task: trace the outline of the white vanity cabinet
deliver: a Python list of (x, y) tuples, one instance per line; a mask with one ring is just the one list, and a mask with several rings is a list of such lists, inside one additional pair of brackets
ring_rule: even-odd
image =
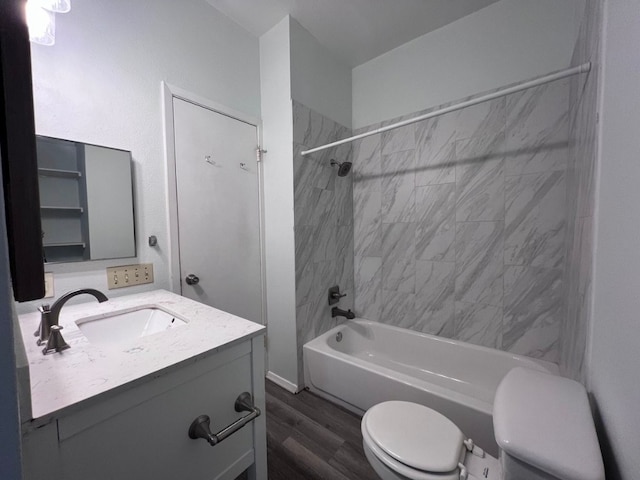
[[(264, 402), (264, 338), (262, 333), (218, 350), (178, 364), (166, 372), (135, 382), (134, 386), (122, 388), (88, 400), (71, 411), (54, 416), (40, 428), (25, 426), (23, 445), (25, 480), (55, 479), (64, 480), (121, 480), (131, 479), (176, 480), (181, 479), (232, 480), (249, 468), (249, 478), (266, 479), (266, 436)], [(192, 421), (202, 414), (211, 417), (211, 431), (215, 433), (249, 413), (235, 411), (235, 399), (243, 392), (249, 392), (262, 414), (214, 447), (202, 439), (192, 439), (187, 435)]]

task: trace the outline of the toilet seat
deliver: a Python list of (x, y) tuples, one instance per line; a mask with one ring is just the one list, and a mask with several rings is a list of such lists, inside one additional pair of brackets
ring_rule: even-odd
[(458, 427), (443, 415), (427, 407), (410, 402), (392, 401), (378, 404), (367, 411), (362, 420), (362, 430), (364, 443), (377, 459), (393, 471), (413, 480), (456, 480), (460, 478), (458, 466), (465, 458), (464, 436)]

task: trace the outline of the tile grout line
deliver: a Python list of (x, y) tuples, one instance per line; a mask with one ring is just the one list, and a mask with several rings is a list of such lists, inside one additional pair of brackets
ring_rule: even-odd
[[(507, 206), (506, 201), (506, 175), (508, 158), (505, 154), (503, 165), (503, 229), (502, 236), (503, 234), (502, 256), (501, 254), (502, 262), (502, 317), (500, 321), (500, 329), (499, 338), (495, 340), (497, 345), (499, 339), (499, 349), (503, 351), (504, 345), (504, 337), (506, 329), (505, 318), (505, 283), (506, 263), (505, 259), (506, 251), (506, 239), (505, 235), (506, 231)], [(507, 119), (508, 115), (507, 108), (507, 100), (505, 97), (505, 106), (503, 130), (502, 148), (504, 151), (507, 143), (506, 133), (507, 129)]]
[(456, 144), (454, 141), (451, 147), (453, 150), (454, 168), (454, 210), (453, 214), (454, 228), (454, 274), (453, 309), (452, 327), (454, 340), (458, 335), (457, 308), (457, 295), (458, 261), (458, 223), (457, 219), (458, 201), (458, 195), (459, 191), (458, 182), (458, 174), (456, 166), (458, 155)]

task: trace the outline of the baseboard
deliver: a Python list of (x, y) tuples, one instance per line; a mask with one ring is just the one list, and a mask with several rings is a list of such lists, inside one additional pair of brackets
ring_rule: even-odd
[(339, 398), (324, 392), (311, 386), (308, 389), (311, 393), (345, 409), (361, 417), (364, 415), (365, 411)]
[(297, 385), (270, 371), (267, 371), (266, 378), (274, 383), (279, 386), (294, 394), (299, 392), (300, 390)]

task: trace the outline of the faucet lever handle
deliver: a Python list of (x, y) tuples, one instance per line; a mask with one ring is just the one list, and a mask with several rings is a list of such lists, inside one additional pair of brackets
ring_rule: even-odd
[(50, 328), (50, 334), (46, 345), (43, 350), (43, 354), (46, 355), (50, 353), (59, 352), (70, 348), (62, 336), (61, 331), (64, 327), (57, 325), (52, 325)]
[[(50, 305), (48, 304), (43, 304), (37, 308), (41, 315), (41, 322), (38, 327), (34, 333), (35, 338), (36, 337), (41, 337), (42, 326), (42, 318), (48, 314), (50, 313)], [(48, 332), (47, 334), (47, 338), (41, 339), (45, 341), (48, 337)]]

